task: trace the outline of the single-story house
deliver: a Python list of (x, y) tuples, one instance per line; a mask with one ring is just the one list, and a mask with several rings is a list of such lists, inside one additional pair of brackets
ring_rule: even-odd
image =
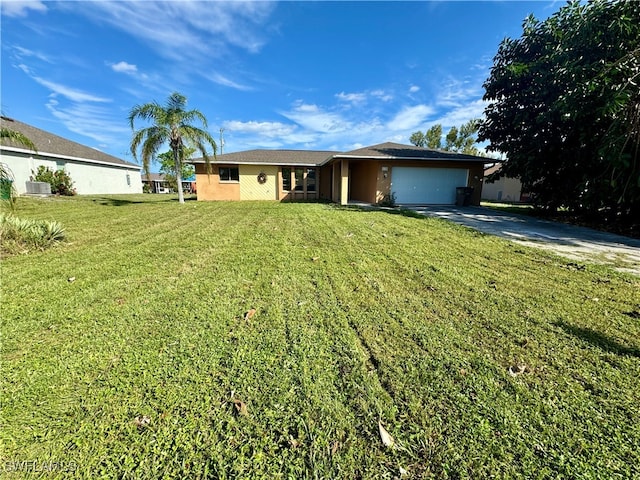
[[(169, 186), (169, 182), (165, 179), (163, 174), (157, 173), (150, 173), (148, 174), (142, 174), (143, 191), (151, 193), (171, 193), (171, 190)], [(145, 191), (145, 185), (148, 188)]]
[(70, 176), (73, 182), (73, 186), (78, 194), (109, 194), (142, 193), (142, 184), (140, 166), (123, 160), (87, 146), (69, 140), (16, 120), (1, 116), (0, 123), (2, 127), (23, 134), (35, 145), (37, 152), (4, 138), (0, 140), (0, 161), (12, 171), (14, 178), (14, 187), (18, 194), (33, 193), (27, 191), (27, 182), (31, 182), (40, 165), (55, 170), (65, 170)]
[(457, 187), (471, 187), (473, 191), (469, 203), (479, 206), (483, 179), (483, 169), (486, 158), (387, 142), (347, 152), (292, 150), (254, 150), (218, 155), (211, 163), (211, 171), (207, 172), (203, 158), (190, 161), (195, 164), (198, 200), (325, 200), (345, 205), (351, 202), (378, 203), (393, 195), (397, 204), (455, 204)]
[(522, 185), (520, 179), (509, 177), (503, 177), (493, 182), (487, 181), (491, 176), (500, 170), (502, 164), (498, 163), (487, 168), (484, 173), (484, 184), (482, 192), (482, 200), (502, 202), (525, 202), (529, 200), (529, 195), (522, 190)]
[[(173, 189), (169, 185), (169, 183), (166, 179), (164, 174), (160, 173), (151, 173), (142, 175), (143, 191), (151, 193), (172, 193)], [(183, 192), (188, 193), (195, 193), (196, 190), (195, 177), (191, 178), (185, 179), (182, 180)], [(145, 191), (144, 186), (148, 186)]]

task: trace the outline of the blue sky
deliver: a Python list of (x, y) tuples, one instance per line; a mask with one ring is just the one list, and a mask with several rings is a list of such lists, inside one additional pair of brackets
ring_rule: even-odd
[(482, 84), (487, 77), (499, 44), (504, 37), (520, 37), (524, 18), (531, 13), (543, 20), (559, 9), (564, 1), (306, 2), (123, 1), (74, 1), (60, 2), (1, 0), (1, 104), (2, 114), (130, 161), (128, 113), (132, 106), (156, 100), (161, 103), (175, 90), (188, 97), (188, 107), (200, 110), (208, 119), (210, 133), (218, 140), (220, 127), (224, 129), (224, 153), (257, 148), (270, 148), (347, 150), (388, 141), (408, 144), (410, 133), (440, 123), (446, 129), (483, 115)]

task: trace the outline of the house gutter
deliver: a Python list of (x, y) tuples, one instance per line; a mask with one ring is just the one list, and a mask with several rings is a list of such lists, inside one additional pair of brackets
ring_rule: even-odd
[(335, 159), (356, 159), (379, 160), (405, 160), (409, 161), (412, 160), (425, 161), (423, 160), (434, 161), (447, 161), (464, 162), (493, 163), (492, 159), (485, 160), (481, 157), (461, 158), (463, 159), (458, 158), (418, 157), (381, 156), (350, 155), (339, 154), (334, 156), (322, 163), (324, 164)]

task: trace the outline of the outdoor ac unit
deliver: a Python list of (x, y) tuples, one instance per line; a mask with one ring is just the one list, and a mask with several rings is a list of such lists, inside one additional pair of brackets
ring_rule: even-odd
[(26, 193), (28, 194), (51, 195), (51, 185), (46, 182), (36, 182), (26, 181)]

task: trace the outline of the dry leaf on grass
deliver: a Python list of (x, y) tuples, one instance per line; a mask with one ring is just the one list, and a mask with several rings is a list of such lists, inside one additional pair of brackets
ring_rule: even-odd
[(231, 394), (231, 401), (233, 404), (235, 408), (237, 414), (243, 416), (248, 416), (248, 409), (246, 403), (244, 402), (240, 399), (236, 397), (235, 396), (234, 391), (232, 391)]
[(246, 312), (244, 319), (246, 321), (250, 319), (255, 315), (257, 309), (253, 308)]
[(337, 441), (333, 441), (331, 445), (331, 456), (336, 455), (336, 454), (341, 447), (342, 445), (342, 443)]
[(380, 420), (379, 421), (379, 433), (382, 441), (384, 445), (390, 448), (394, 446), (395, 442), (393, 438), (383, 426)]
[(300, 446), (300, 442), (296, 439), (294, 439), (292, 435), (289, 435), (289, 442), (292, 448), (296, 448)]
[(134, 424), (141, 430), (145, 428), (150, 424), (151, 420), (148, 416), (144, 415), (143, 416), (139, 416), (134, 419)]
[(509, 367), (509, 374), (514, 377), (522, 374), (526, 371), (526, 367), (527, 368), (525, 364), (520, 364), (516, 365), (513, 365)]

